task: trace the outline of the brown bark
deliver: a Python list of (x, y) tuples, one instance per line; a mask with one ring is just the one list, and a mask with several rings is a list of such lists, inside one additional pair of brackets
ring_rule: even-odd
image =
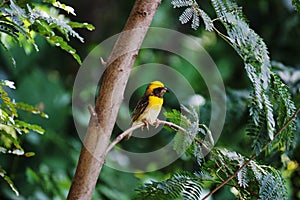
[(132, 10), (124, 28), (124, 32), (121, 33), (115, 45), (107, 62), (108, 64), (106, 71), (103, 75), (101, 84), (96, 102), (95, 110), (91, 108), (90, 109), (91, 116), (89, 125), (86, 133), (86, 137), (81, 152), (77, 167), (67, 199), (71, 200), (78, 199), (91, 199), (96, 183), (104, 162), (108, 145), (121, 103), (123, 99), (124, 92), (130, 73), (132, 67), (141, 45), (161, 0), (136, 0), (135, 4)]

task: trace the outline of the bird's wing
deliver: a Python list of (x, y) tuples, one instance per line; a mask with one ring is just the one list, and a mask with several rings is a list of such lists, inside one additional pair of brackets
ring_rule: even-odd
[(137, 120), (138, 120), (138, 119), (145, 110), (147, 107), (149, 103), (149, 95), (144, 95), (139, 101), (133, 112), (131, 120), (131, 122), (133, 122)]

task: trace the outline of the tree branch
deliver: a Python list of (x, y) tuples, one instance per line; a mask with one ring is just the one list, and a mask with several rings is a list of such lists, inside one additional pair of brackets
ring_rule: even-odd
[(144, 123), (142, 122), (140, 123), (139, 123), (134, 126), (133, 126), (126, 130), (115, 138), (113, 141), (114, 142), (111, 142), (106, 151), (106, 154), (108, 154), (111, 149), (122, 140), (123, 140), (124, 136), (125, 137), (133, 131), (144, 126)]
[(85, 141), (84, 141), (77, 167), (67, 199), (70, 200), (85, 199), (91, 199), (101, 170), (103, 165), (112, 132), (120, 106), (122, 102), (126, 85), (133, 65), (137, 56), (139, 50), (157, 9), (161, 2), (161, 0), (136, 0), (122, 33), (120, 33), (119, 37), (115, 44), (113, 49), (106, 63), (106, 69), (103, 75), (100, 87), (96, 101), (95, 109), (90, 108), (91, 116), (89, 125), (86, 132)]
[(261, 150), (258, 154), (254, 154), (245, 162), (243, 164), (240, 168), (236, 170), (234, 174), (229, 177), (219, 185), (213, 190), (204, 197), (203, 196), (202, 200), (208, 199), (207, 198), (216, 192), (225, 185), (231, 180), (235, 177), (236, 177), (239, 172), (245, 167), (261, 153), (269, 146), (272, 141), (279, 136), (282, 132), (297, 116), (300, 111), (300, 106), (295, 112), (289, 119), (277, 132), (274, 136), (274, 139), (272, 140), (270, 140), (263, 146)]
[[(106, 151), (106, 154), (127, 135), (133, 131), (144, 126), (144, 123), (142, 122), (126, 130), (122, 133), (116, 138), (111, 143), (108, 147)], [(162, 124), (180, 132), (186, 135), (188, 135), (188, 132), (183, 128), (182, 127), (171, 122), (160, 120), (158, 119), (156, 120), (157, 126), (161, 124)], [(200, 145), (205, 151), (209, 152), (210, 150), (204, 143), (197, 138), (194, 138), (194, 141)]]

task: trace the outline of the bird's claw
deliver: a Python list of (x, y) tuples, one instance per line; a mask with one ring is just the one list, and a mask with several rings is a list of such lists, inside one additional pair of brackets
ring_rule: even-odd
[(146, 127), (149, 132), (149, 122), (147, 120), (143, 120), (144, 126), (146, 126)]
[(158, 119), (156, 119), (155, 124), (155, 128), (158, 128), (159, 124), (160, 124)]

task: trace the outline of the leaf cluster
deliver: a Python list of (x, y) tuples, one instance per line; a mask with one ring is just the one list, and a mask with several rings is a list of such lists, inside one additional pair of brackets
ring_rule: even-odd
[[(214, 148), (210, 153), (209, 161), (206, 161), (203, 156), (205, 150), (203, 146), (208, 146), (214, 142), (208, 143), (203, 140), (204, 136), (208, 136), (212, 133), (204, 126), (199, 124), (199, 117), (194, 117), (195, 111), (187, 109), (182, 112), (173, 110), (172, 112), (166, 113), (167, 118), (172, 122), (182, 126), (186, 129), (189, 134), (176, 133), (174, 149), (181, 153), (185, 148), (191, 151), (194, 158), (197, 162), (197, 169), (202, 174), (206, 174), (205, 178), (202, 176), (198, 177), (196, 171), (194, 174), (183, 172), (178, 174), (187, 175), (193, 182), (197, 191), (201, 191), (206, 187), (210, 188), (211, 184), (218, 183), (222, 186), (228, 186), (235, 189), (234, 195), (239, 199), (288, 199), (287, 185), (279, 170), (271, 166), (259, 163), (254, 159), (265, 150), (267, 154), (287, 152), (293, 150), (296, 142), (295, 131), (295, 116), (296, 108), (289, 90), (285, 83), (280, 78), (280, 77), (272, 67), (267, 47), (262, 38), (251, 29), (240, 7), (233, 0), (211, 0), (217, 18), (212, 20), (208, 15), (203, 13), (196, 1), (192, 0), (173, 0), (172, 4), (174, 8), (181, 7), (187, 7), (183, 12), (179, 19), (183, 24), (192, 21), (192, 28), (197, 29), (199, 26), (199, 17), (203, 20), (207, 30), (214, 31), (230, 45), (241, 58), (244, 64), (244, 68), (252, 86), (248, 106), (248, 124), (247, 133), (252, 137), (252, 143), (253, 155), (248, 157), (234, 151), (229, 151), (223, 148)], [(151, 193), (155, 194), (156, 200), (170, 194), (162, 188), (172, 188), (177, 179), (173, 175), (167, 180), (148, 184), (139, 190), (138, 197), (145, 197)], [(174, 193), (174, 198), (187, 199), (193, 199), (193, 195), (190, 197), (182, 195), (184, 191), (189, 192), (182, 187), (178, 190), (172, 190)], [(223, 33), (214, 26), (215, 20), (221, 22), (227, 33)], [(215, 191), (213, 191), (203, 198), (206, 198)], [(199, 183), (208, 182), (207, 184), (196, 184)], [(165, 187), (160, 188), (161, 183)]]
[[(244, 68), (251, 82), (253, 90), (250, 95), (251, 97), (249, 107), (250, 116), (248, 130), (248, 134), (253, 137), (252, 147), (256, 153), (260, 152), (264, 144), (269, 140), (273, 140), (276, 132), (295, 111), (295, 106), (291, 99), (291, 96), (285, 85), (272, 69), (271, 63), (266, 45), (261, 37), (254, 32), (249, 26), (243, 13), (241, 8), (234, 1), (226, 0), (211, 0), (212, 4), (218, 17), (216, 20), (220, 21), (226, 29), (227, 35), (220, 33), (214, 26), (212, 20), (208, 20), (215, 31), (231, 45), (244, 62)], [(196, 1), (174, 0), (172, 3), (174, 7), (179, 7), (188, 6), (193, 9), (200, 8)], [(294, 138), (293, 134), (295, 129), (295, 121), (293, 121), (282, 135), (285, 138)], [(295, 143), (293, 139), (289, 139), (285, 144), (275, 144), (278, 140), (274, 141), (273, 145), (289, 150), (293, 148)], [(204, 15), (198, 14), (199, 18)], [(178, 19), (181, 20), (182, 16)], [(188, 20), (183, 21), (187, 22)]]
[[(15, 89), (14, 83), (10, 81), (4, 80), (0, 80), (0, 154), (11, 154), (17, 156), (22, 156), (29, 157), (35, 154), (32, 152), (25, 152), (22, 146), (20, 136), (28, 133), (32, 131), (42, 134), (44, 133), (44, 129), (38, 125), (29, 123), (20, 119), (19, 118), (19, 111), (22, 110), (33, 114), (37, 114), (44, 118), (48, 118), (47, 114), (43, 112), (32, 106), (22, 102), (17, 102), (9, 97), (7, 89)], [(18, 192), (14, 185), (12, 181), (9, 177), (4, 169), (0, 165), (0, 173), (2, 178), (7, 182), (14, 192), (18, 195)]]
[(23, 1), (18, 3), (13, 0), (4, 0), (0, 6), (0, 30), (1, 36), (0, 44), (6, 51), (11, 59), (12, 63), (16, 65), (15, 61), (9, 50), (10, 43), (17, 43), (21, 46), (32, 46), (38, 52), (38, 47), (35, 41), (35, 37), (38, 35), (43, 37), (50, 43), (61, 48), (63, 50), (71, 54), (76, 61), (80, 64), (81, 60), (75, 49), (69, 45), (69, 40), (70, 36), (75, 38), (83, 42), (83, 39), (73, 28), (84, 28), (92, 31), (95, 28), (90, 24), (86, 23), (72, 22), (63, 15), (59, 14), (59, 10), (63, 10), (74, 15), (75, 15), (73, 8), (60, 3), (59, 1), (47, 1), (39, 2)]
[(172, 4), (174, 8), (187, 7), (183, 12), (179, 18), (179, 19), (182, 24), (186, 24), (187, 22), (192, 21), (191, 27), (196, 30), (197, 30), (200, 25), (200, 18), (202, 19), (204, 24), (205, 24), (205, 29), (209, 31), (212, 31), (213, 27), (211, 18), (199, 7), (196, 1), (197, 0), (174, 0), (170, 3)]
[(141, 199), (146, 199), (151, 200), (160, 199), (164, 200), (175, 199), (186, 199), (195, 200), (200, 199), (201, 194), (202, 190), (202, 181), (199, 174), (191, 174), (187, 172), (179, 172), (171, 176), (168, 180), (159, 182), (152, 181), (135, 190), (140, 194), (136, 198), (136, 200)]
[[(212, 3), (217, 15), (228, 32), (226, 37), (229, 43), (241, 57), (243, 59), (246, 72), (252, 84), (251, 102), (249, 105), (249, 110), (251, 118), (249, 122), (248, 132), (254, 139), (252, 146), (255, 152), (258, 153), (262, 150), (263, 145), (269, 140), (273, 140), (275, 132), (284, 124), (286, 120), (290, 118), (295, 111), (295, 107), (288, 90), (281, 80), (275, 77), (277, 76), (272, 70), (267, 48), (261, 37), (256, 34), (249, 26), (246, 21), (241, 8), (231, 1), (213, 0)], [(290, 130), (295, 126), (294, 120), (289, 126), (286, 133), (281, 134), (284, 138), (289, 138), (294, 132)], [(289, 150), (293, 147), (293, 140), (285, 144), (282, 148)], [(276, 114), (281, 115), (285, 115), (285, 117), (276, 117)], [(275, 110), (286, 111), (276, 113)]]

